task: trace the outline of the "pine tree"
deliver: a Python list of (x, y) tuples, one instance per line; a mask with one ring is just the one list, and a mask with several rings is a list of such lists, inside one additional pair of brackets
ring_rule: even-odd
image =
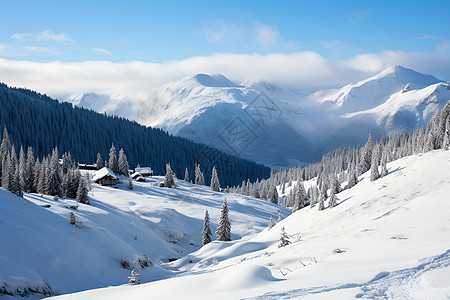
[(207, 209), (205, 212), (203, 231), (202, 229), (203, 236), (202, 234), (202, 246), (203, 246), (211, 242), (212, 240), (212, 233), (210, 227), (210, 219), (209, 214)]
[(79, 181), (79, 185), (77, 191), (76, 200), (77, 202), (85, 204), (90, 205), (90, 200), (88, 196), (88, 191), (86, 183), (86, 180), (83, 176)]
[(24, 191), (30, 193), (28, 192), (32, 192), (33, 188), (34, 176), (34, 172), (35, 160), (33, 150), (31, 146), (29, 146), (27, 150), (27, 154), (26, 165), (24, 176)]
[(334, 192), (331, 192), (329, 203), (329, 207), (332, 208), (338, 205), (337, 204), (338, 199)]
[(119, 154), (118, 164), (119, 168), (119, 174), (128, 176), (129, 171), (129, 166), (128, 161), (123, 149), (120, 149)]
[(221, 215), (219, 225), (215, 233), (216, 233), (217, 239), (219, 241), (231, 241), (231, 225), (229, 219), (228, 213), (229, 213), (228, 207), (226, 199), (225, 199), (222, 206)]
[(190, 179), (188, 170), (186, 167), (185, 172), (184, 181), (189, 182), (191, 182)]
[(25, 177), (27, 164), (26, 166), (26, 160), (25, 153), (22, 146), (20, 147), (19, 158), (19, 164), (18, 168), (19, 172), (19, 182), (20, 190), (23, 191), (24, 191), (25, 187), (25, 182), (26, 178)]
[(212, 191), (220, 192), (220, 184), (216, 168), (214, 165), (212, 172), (211, 178), (211, 182), (210, 186)]
[(273, 228), (276, 224), (277, 223), (273, 222), (272, 217), (271, 215), (270, 218), (268, 226), (269, 229)]
[(278, 196), (278, 192), (275, 185), (274, 185), (270, 191), (269, 198), (268, 200), (272, 203), (274, 204), (278, 204), (279, 197)]
[(1, 184), (4, 189), (9, 190), (10, 190), (11, 186), (11, 178), (12, 174), (11, 173), (12, 169), (11, 164), (11, 160), (10, 155), (7, 155), (3, 157), (2, 162), (2, 180)]
[(119, 166), (116, 151), (114, 144), (111, 147), (109, 155), (109, 161), (108, 165), (110, 170), (115, 173), (119, 174)]
[(360, 174), (362, 174), (369, 170), (371, 168), (372, 154), (373, 148), (373, 144), (371, 136), (371, 134), (369, 134), (368, 140), (365, 146), (364, 146), (361, 163), (360, 166)]
[(58, 195), (56, 196), (61, 196), (63, 195), (62, 184), (62, 173), (61, 166), (59, 163), (58, 150), (56, 147), (53, 151), (50, 159), (49, 172), (50, 177), (48, 179), (48, 189), (46, 194), (53, 196)]
[(380, 177), (383, 177), (387, 175), (388, 174), (387, 167), (386, 157), (385, 153), (383, 153), (381, 161), (381, 164)]
[(97, 169), (98, 170), (104, 167), (104, 163), (100, 153), (97, 153), (96, 167)]
[(320, 193), (319, 198), (318, 204), (319, 202), (318, 210), (320, 211), (324, 210), (324, 196), (325, 198), (324, 194)]
[(284, 247), (290, 244), (292, 244), (291, 243), (287, 234), (286, 234), (284, 226), (281, 228), (280, 243), (278, 246), (278, 248)]
[(349, 173), (349, 177), (348, 181), (347, 188), (350, 188), (354, 186), (358, 183), (358, 178), (355, 170), (351, 170)]
[(5, 128), (3, 132), (2, 143), (1, 141), (0, 148), (0, 179), (4, 180), (2, 178), (3, 174), (3, 161), (6, 160), (6, 157), (10, 156), (12, 146), (6, 128)]
[(174, 178), (174, 174), (171, 168), (170, 163), (167, 163), (166, 166), (166, 173), (164, 183), (164, 187), (173, 188), (171, 187), (175, 186)]
[(195, 184), (200, 185), (205, 185), (204, 177), (203, 172), (202, 172), (199, 164), (196, 164), (195, 169)]
[(282, 220), (282, 216), (280, 211), (278, 211), (278, 218), (277, 222), (280, 222)]
[[(378, 170), (378, 166), (377, 159), (376, 155), (373, 155), (372, 162), (371, 161), (371, 166), (370, 171), (371, 169), (370, 177), (370, 181), (374, 181), (378, 179), (380, 176)], [(375, 151), (374, 154), (376, 153)]]

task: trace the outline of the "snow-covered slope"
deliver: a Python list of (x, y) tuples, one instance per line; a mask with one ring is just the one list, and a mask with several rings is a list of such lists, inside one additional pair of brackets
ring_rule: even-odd
[(450, 87), (431, 75), (425, 75), (400, 66), (395, 66), (385, 70), (377, 75), (357, 83), (350, 84), (340, 89), (322, 90), (309, 95), (305, 95), (297, 91), (265, 82), (244, 82), (239, 85), (232, 82), (222, 75), (199, 74), (166, 84), (158, 88), (150, 95), (142, 100), (130, 101), (112, 96), (107, 97), (88, 95), (73, 97), (65, 100), (103, 112), (120, 115), (137, 121), (143, 124), (161, 128), (170, 132), (273, 167), (286, 167), (319, 160), (324, 152), (343, 146), (360, 144), (366, 140), (369, 133), (376, 139), (398, 132), (408, 132), (427, 123), (432, 115), (440, 109), (450, 98)]
[[(182, 271), (178, 277), (136, 286), (124, 285), (62, 296), (62, 299), (188, 299), (244, 299), (288, 299), (292, 298), (311, 299), (448, 299), (450, 294), (450, 204), (448, 197), (450, 190), (450, 151), (438, 150), (401, 159), (388, 164), (389, 175), (370, 183), (368, 173), (362, 175), (357, 185), (338, 194), (339, 204), (335, 208), (318, 211), (316, 207), (302, 209), (280, 222), (270, 230), (266, 229), (254, 237), (227, 243), (214, 242), (173, 263), (173, 267)], [(286, 229), (292, 244), (278, 249), (281, 227)]]
[[(229, 205), (233, 240), (256, 233), (265, 228), (271, 216), (275, 219), (280, 209), (282, 215), (287, 216), (291, 211), (262, 200), (231, 194), (211, 192), (209, 187), (194, 185), (181, 181), (177, 181), (179, 186), (173, 189), (161, 188), (156, 184), (164, 178), (154, 177), (143, 183), (134, 182), (134, 190), (130, 191), (126, 187), (127, 183), (120, 184), (118, 189), (95, 185), (91, 197), (91, 206), (78, 203), (78, 210), (70, 209), (77, 206), (74, 200), (61, 199), (55, 202), (51, 197), (28, 194), (22, 199), (0, 188), (0, 232), (2, 233), (0, 247), (0, 295), (9, 293), (15, 295), (31, 293), (41, 296), (53, 293), (65, 293), (120, 284), (126, 282), (131, 270), (121, 268), (120, 264), (136, 268), (145, 282), (173, 276), (173, 272), (163, 265), (170, 259), (176, 259), (200, 248), (205, 208), (210, 211), (212, 232), (217, 228), (222, 202), (226, 196)], [(69, 215), (72, 211), (79, 222), (78, 228), (69, 224)]]

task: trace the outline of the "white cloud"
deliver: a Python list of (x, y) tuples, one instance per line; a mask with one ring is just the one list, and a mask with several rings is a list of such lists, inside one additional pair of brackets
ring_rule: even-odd
[(111, 56), (112, 55), (111, 52), (105, 49), (101, 48), (92, 48), (92, 52), (93, 51), (97, 53), (103, 54)]
[(278, 31), (270, 26), (269, 25), (257, 24), (255, 29), (256, 35), (256, 39), (259, 44), (264, 47), (274, 46), (276, 42), (279, 35)]
[(221, 73), (237, 83), (247, 80), (255, 81), (264, 80), (291, 87), (295, 87), (304, 92), (309, 92), (321, 88), (339, 87), (375, 74), (388, 67), (397, 64), (414, 69), (421, 72), (432, 74), (443, 80), (450, 80), (450, 59), (447, 55), (399, 52), (388, 51), (375, 54), (364, 54), (356, 56), (348, 60), (333, 62), (326, 59), (314, 52), (301, 52), (290, 54), (229, 54), (225, 53), (208, 56), (201, 56), (163, 63), (130, 62), (116, 63), (106, 61), (62, 62), (41, 63), (0, 59), (0, 79), (9, 85), (13, 86), (30, 88), (55, 97), (61, 97), (69, 95), (88, 92), (108, 94), (133, 99), (145, 99), (152, 93), (153, 89), (165, 83), (198, 73)]
[(16, 33), (11, 36), (11, 38), (22, 41), (32, 41), (36, 42), (45, 41), (54, 41), (59, 42), (65, 44), (73, 43), (73, 40), (69, 38), (66, 34), (62, 32), (58, 33), (54, 33), (53, 31), (49, 30), (44, 30), (44, 31), (37, 33)]

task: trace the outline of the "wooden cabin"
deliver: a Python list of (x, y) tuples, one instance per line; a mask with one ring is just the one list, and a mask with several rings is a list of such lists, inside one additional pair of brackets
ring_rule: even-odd
[(93, 178), (93, 181), (98, 184), (104, 186), (110, 186), (117, 185), (119, 182), (119, 178), (115, 176), (114, 172), (113, 172), (109, 169), (105, 167), (96, 172)]
[(140, 167), (135, 169), (135, 173), (139, 173), (142, 177), (149, 177), (153, 176), (153, 172), (152, 168), (148, 167)]

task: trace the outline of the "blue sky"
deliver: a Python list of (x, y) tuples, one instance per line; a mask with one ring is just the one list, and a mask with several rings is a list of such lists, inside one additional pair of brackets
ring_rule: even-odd
[(207, 56), (217, 53), (252, 54), (282, 53), (287, 54), (306, 51), (313, 51), (331, 61), (348, 59), (362, 53), (376, 53), (388, 50), (410, 52), (449, 54), (450, 48), (448, 1), (170, 1), (42, 1), (1, 1), (0, 34), (0, 57), (11, 60), (79, 62), (89, 60), (105, 60), (115, 62), (138, 61), (159, 63), (184, 59), (195, 56)]
[(370, 77), (393, 65), (397, 64), (424, 73), (432, 74), (443, 80), (450, 80), (450, 19), (448, 15), (449, 1), (383, 0), (335, 1), (143, 1), (47, 1), (0, 0), (0, 81), (13, 86), (30, 88), (60, 98), (91, 92), (135, 99), (148, 97), (157, 86), (198, 73), (220, 73), (237, 83), (245, 81), (265, 81), (296, 89), (305, 93), (324, 88), (335, 88)]

